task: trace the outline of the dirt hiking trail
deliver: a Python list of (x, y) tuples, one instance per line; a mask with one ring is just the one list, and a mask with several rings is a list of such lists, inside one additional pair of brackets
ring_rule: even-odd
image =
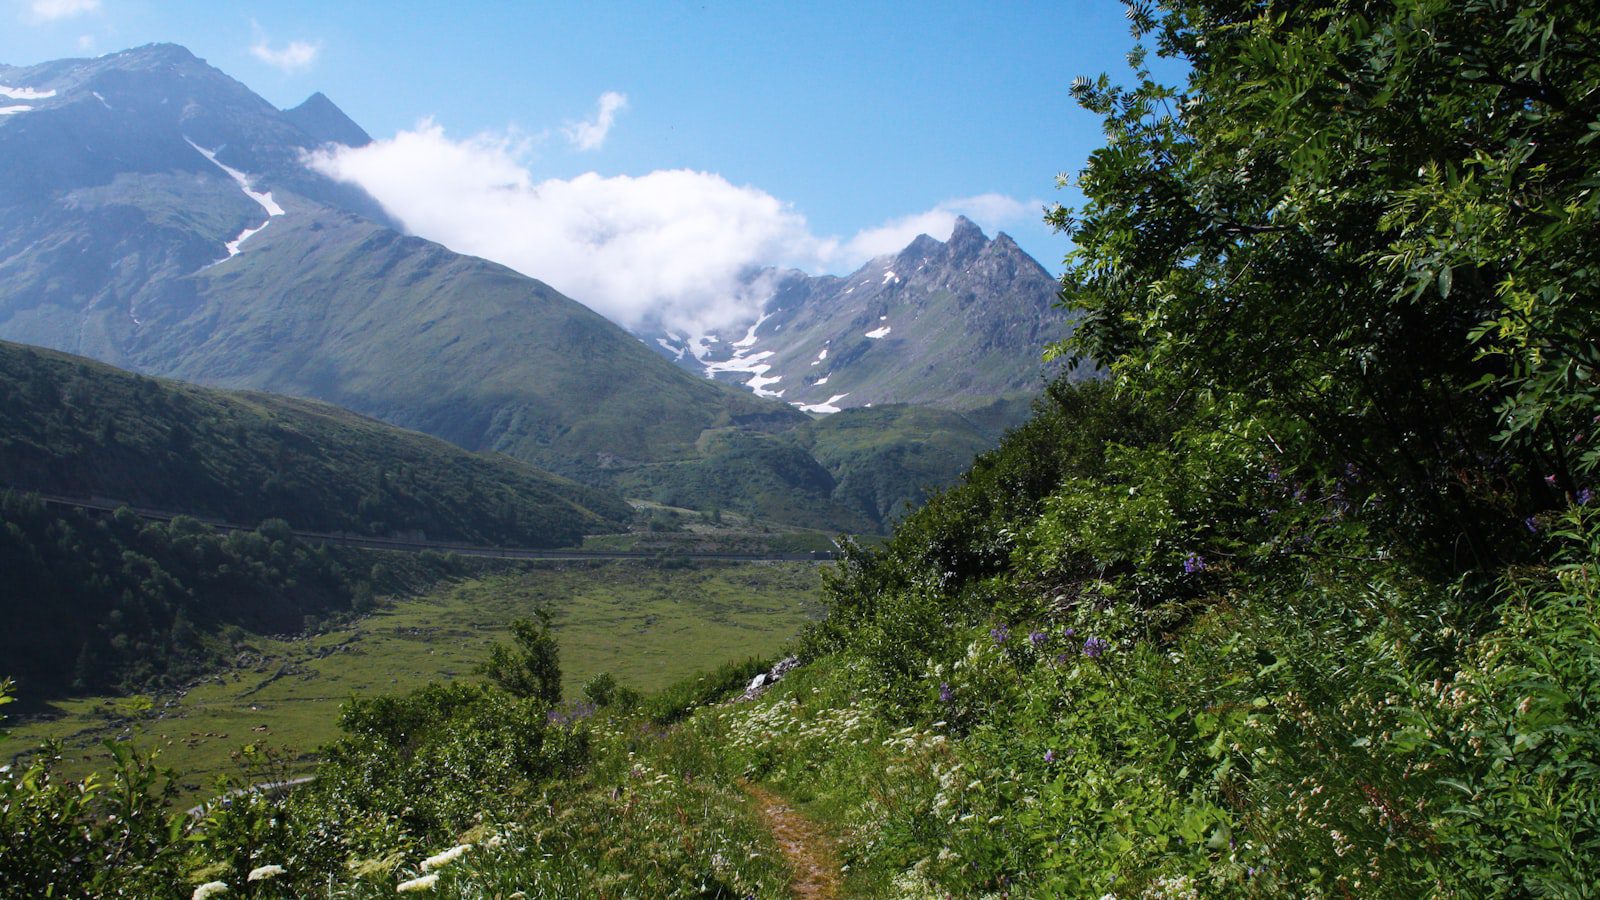
[(843, 896), (841, 875), (832, 838), (815, 823), (797, 811), (779, 796), (764, 788), (741, 779), (740, 786), (755, 802), (766, 824), (782, 851), (791, 871), (791, 894), (801, 900), (834, 900)]

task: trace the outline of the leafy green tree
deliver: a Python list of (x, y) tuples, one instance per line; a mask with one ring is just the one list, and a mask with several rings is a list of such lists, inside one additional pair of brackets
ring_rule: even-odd
[(1576, 493), (1597, 462), (1592, 439), (1597, 367), (1600, 171), (1600, 13), (1593, 4), (1548, 0), (1510, 4), (1492, 0), (1273, 4), (1207, 1), (1128, 4), (1136, 35), (1189, 67), (1187, 85), (1172, 88), (1152, 78), (1143, 45), (1131, 54), (1140, 82), (1132, 88), (1081, 78), (1072, 87), (1081, 104), (1103, 117), (1108, 140), (1078, 179), (1088, 204), (1077, 214), (1059, 207), (1049, 217), (1077, 243), (1064, 279), (1064, 298), (1085, 315), (1075, 335), (1058, 350), (1107, 362), (1124, 384), (1170, 407), (1207, 409), (1229, 430), (1248, 435), (1290, 472), (1330, 480), (1399, 544), (1445, 571), (1513, 556), (1527, 548), (1521, 520)]
[(514, 646), (497, 642), (491, 649), (489, 657), (480, 669), (484, 675), (514, 696), (535, 699), (550, 704), (559, 703), (562, 693), (558, 646), (550, 626), (551, 618), (547, 611), (540, 608), (533, 619), (518, 619), (511, 624)]

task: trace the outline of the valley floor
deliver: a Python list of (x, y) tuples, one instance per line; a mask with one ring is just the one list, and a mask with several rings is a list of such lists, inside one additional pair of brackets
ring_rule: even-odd
[(509, 621), (541, 607), (551, 609), (559, 636), (566, 693), (573, 697), (582, 683), (602, 671), (639, 690), (654, 691), (736, 656), (772, 654), (818, 612), (816, 563), (714, 564), (672, 569), (641, 562), (538, 564), (522, 572), (472, 579), (439, 588), (419, 598), (400, 600), (351, 624), (309, 636), (252, 637), (238, 646), (233, 666), (174, 694), (149, 697), (88, 697), (57, 702), (47, 716), (6, 723), (10, 738), (0, 738), (0, 753), (9, 758), (49, 739), (64, 742), (64, 774), (75, 776), (106, 768), (112, 758), (102, 742), (109, 739), (160, 751), (159, 762), (181, 773), (178, 803), (187, 806), (209, 797), (218, 776), (238, 774), (237, 750), (244, 745), (271, 746), (287, 753), (293, 775), (311, 769), (314, 749), (338, 736), (338, 706), (353, 695), (409, 692), (431, 681), (471, 677), (492, 643), (505, 638)]

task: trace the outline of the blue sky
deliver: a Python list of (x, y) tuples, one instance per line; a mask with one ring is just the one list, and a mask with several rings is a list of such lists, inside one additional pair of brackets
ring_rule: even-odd
[[(1076, 74), (1123, 73), (1130, 39), (1119, 2), (1001, 3), (389, 3), (287, 2), (236, 4), (172, 0), (6, 0), (0, 31), (0, 61), (15, 65), (68, 56), (94, 55), (154, 41), (177, 41), (282, 107), (321, 89), (380, 141), (416, 131), (426, 119), (436, 144), (478, 141), (522, 167), (533, 190), (545, 179), (640, 177), (664, 170), (690, 169), (772, 198), (818, 242), (835, 241), (838, 247), (779, 261), (845, 271), (909, 229), (967, 211), (990, 231), (1005, 229), (1050, 270), (1058, 270), (1068, 242), (1039, 222), (1042, 204), (1074, 198), (1056, 187), (1057, 172), (1075, 172), (1100, 140), (1098, 121), (1074, 106), (1067, 89)], [(449, 228), (432, 235), (427, 218), (405, 219), (417, 232), (455, 245)], [(602, 97), (613, 93), (610, 128), (599, 128)], [(365, 170), (346, 176), (367, 184)]]

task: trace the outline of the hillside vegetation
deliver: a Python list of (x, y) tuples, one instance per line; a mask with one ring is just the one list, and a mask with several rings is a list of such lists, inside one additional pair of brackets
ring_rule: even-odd
[(440, 440), (397, 428), (321, 403), (252, 392), (229, 392), (134, 375), (106, 365), (44, 349), (0, 342), (0, 486), (78, 498), (101, 497), (133, 505), (251, 525), (276, 517), (301, 530), (421, 537), (442, 541), (532, 547), (575, 546), (586, 533), (621, 530), (632, 514), (624, 501), (609, 492), (572, 483), (504, 456), (468, 453)]
[(774, 435), (729, 429), (709, 431), (699, 440), (697, 459), (636, 467), (616, 474), (615, 481), (624, 492), (670, 505), (737, 512), (753, 519), (852, 534), (884, 533), (910, 509), (922, 504), (930, 493), (955, 481), (977, 454), (994, 446), (1006, 428), (1026, 418), (1028, 399), (1010, 396), (966, 413), (908, 404), (847, 408)]
[[(900, 527), (880, 551), (851, 550), (823, 587), (830, 615), (794, 646), (804, 663), (759, 699), (722, 704), (761, 663), (737, 663), (643, 702), (610, 683), (585, 686), (585, 705), (560, 704), (556, 647), (539, 621), (528, 621), (479, 685), (441, 685), (404, 697), (353, 699), (314, 786), (282, 798), (253, 794), (194, 823), (154, 815), (147, 764), (132, 756), (94, 801), (135, 815), (90, 817), (42, 759), (3, 782), (7, 833), (26, 835), (0, 861), (7, 884), (97, 891), (106, 884), (214, 882), (252, 896), (374, 896), (413, 889), (445, 896), (779, 896), (788, 883), (776, 842), (738, 786), (744, 778), (785, 796), (838, 834), (847, 893), (894, 897), (1587, 896), (1600, 876), (1600, 520), (1591, 495), (1600, 439), (1597, 156), (1600, 18), (1590, 4), (1409, 1), (1360, 7), (1316, 3), (1265, 9), (1213, 2), (1129, 5), (1135, 35), (1191, 67), (1185, 88), (1080, 79), (1077, 98), (1104, 118), (1109, 140), (1078, 179), (1089, 204), (1051, 217), (1075, 238), (1063, 293), (1083, 319), (1063, 354), (1091, 356), (1110, 371), (1106, 383), (1052, 388), (1033, 418)], [(93, 870), (63, 847), (117, 847)]]
[(266, 520), (257, 530), (218, 533), (192, 517), (180, 516), (168, 522), (142, 520), (125, 508), (110, 516), (46, 506), (36, 495), (0, 492), (0, 570), (6, 574), (0, 612), (11, 626), (0, 631), (0, 649), (9, 675), (24, 684), (29, 705), (69, 694), (175, 688), (183, 681), (226, 664), (246, 632), (274, 634), (313, 628), (323, 620), (371, 610), (379, 594), (411, 591), (460, 572), (460, 563), (441, 554), (399, 555), (313, 545), (297, 538), (283, 520)]
[[(51, 701), (47, 716), (11, 723), (11, 736), (0, 736), (0, 757), (8, 760), (50, 738), (59, 741), (60, 776), (78, 779), (114, 761), (101, 742), (112, 737), (140, 750), (160, 749), (160, 762), (178, 772), (177, 805), (186, 808), (212, 798), (218, 776), (239, 774), (236, 753), (245, 742), (269, 744), (285, 753), (290, 775), (314, 772), (317, 748), (339, 736), (338, 708), (352, 696), (414, 690), (434, 680), (470, 679), (493, 643), (508, 638), (508, 624), (542, 607), (549, 612), (559, 641), (563, 693), (576, 699), (587, 681), (605, 672), (635, 690), (657, 691), (702, 671), (710, 662), (742, 654), (775, 652), (818, 613), (818, 563), (702, 563), (686, 566), (627, 561), (505, 563), (477, 577), (457, 577), (410, 596), (386, 597), (368, 612), (297, 633), (233, 632), (222, 656), (196, 677), (162, 688), (151, 683), (149, 695), (89, 695)], [(28, 678), (17, 685), (24, 701), (38, 697), (39, 683)], [(406, 558), (389, 554), (390, 566)]]
[[(261, 394), (228, 392), (143, 377), (57, 352), (0, 342), (0, 569), (6, 574), (0, 612), (12, 626), (0, 634), (7, 675), (22, 680), (30, 704), (62, 694), (167, 687), (213, 667), (232, 650), (226, 628), (265, 633), (299, 631), (307, 621), (369, 609), (376, 594), (404, 591), (455, 572), (439, 558), (392, 557), (312, 546), (292, 535), (292, 528), (512, 546), (577, 546), (587, 533), (621, 530), (633, 513), (620, 497), (570, 482), (505, 457), (468, 453), (437, 439), (391, 427), (328, 405)], [(169, 523), (144, 521), (125, 508), (110, 517), (46, 506), (31, 492), (93, 498), (180, 514)], [(211, 518), (260, 528), (221, 535), (194, 518)]]

